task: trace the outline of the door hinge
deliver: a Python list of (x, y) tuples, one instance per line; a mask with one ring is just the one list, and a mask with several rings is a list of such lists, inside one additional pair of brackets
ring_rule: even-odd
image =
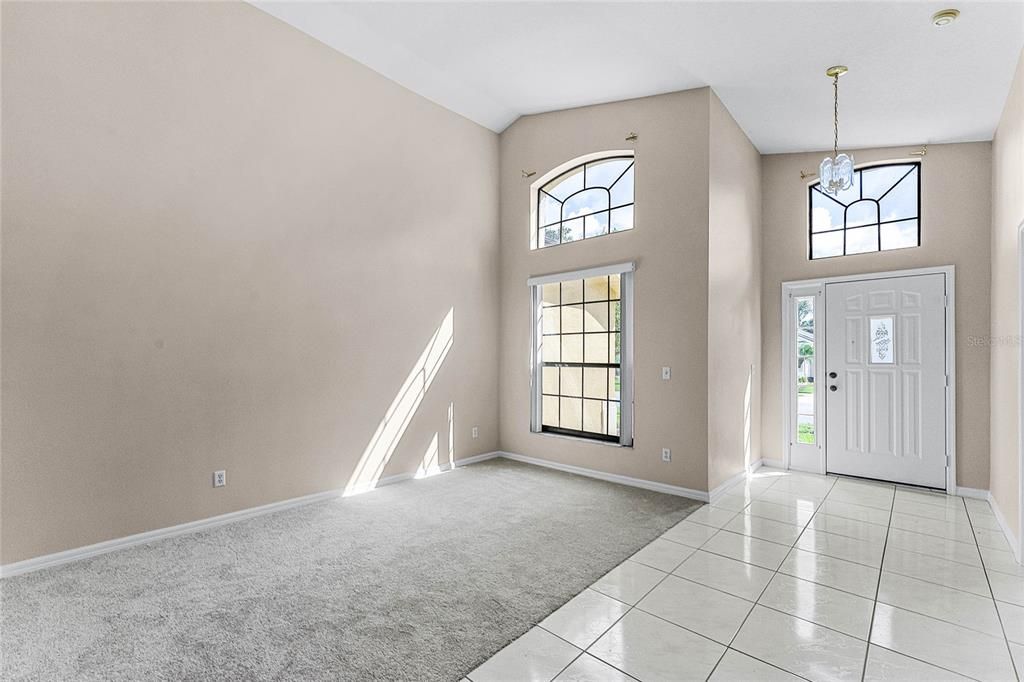
[(950, 455), (948, 454), (946, 454), (945, 460), (945, 464), (947, 468), (951, 465), (950, 459)]
[(951, 378), (949, 374), (945, 374), (945, 386), (948, 387), (951, 385)]

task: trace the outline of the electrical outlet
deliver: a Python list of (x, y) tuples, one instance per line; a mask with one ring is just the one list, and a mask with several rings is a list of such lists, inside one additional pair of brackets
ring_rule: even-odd
[(213, 487), (224, 487), (226, 484), (226, 471), (221, 470), (213, 472)]
[(662, 460), (665, 462), (671, 462), (671, 450), (668, 448), (662, 448)]
[(475, 426), (473, 428), (472, 426), (471, 434), (473, 439), (477, 439), (479, 436), (479, 428)]
[(671, 379), (671, 368), (666, 366), (667, 367), (662, 367), (662, 374), (661, 378), (666, 381)]

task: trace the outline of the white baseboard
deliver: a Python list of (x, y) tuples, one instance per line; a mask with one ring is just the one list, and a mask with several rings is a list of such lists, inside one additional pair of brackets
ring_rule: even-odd
[(727, 489), (757, 470), (763, 465), (763, 459), (759, 459), (747, 468), (738, 472), (725, 481), (720, 484), (710, 491), (709, 498), (711, 502), (716, 501)]
[[(0, 566), (0, 579), (61, 565), (138, 545), (215, 527), (254, 517), (325, 500), (354, 495), (413, 478), (413, 473), (402, 473), (379, 479), (374, 485), (350, 490), (331, 490), (227, 513), (203, 519), (114, 539), (86, 546), (45, 555)], [(459, 467), (500, 456), (499, 452), (489, 452), (455, 461), (455, 466)], [(441, 470), (451, 468), (445, 464)]]
[(709, 496), (707, 492), (653, 481), (599, 471), (527, 456), (503, 451), (499, 456), (515, 461), (548, 468), (630, 486), (688, 498), (704, 502), (709, 502)]
[(494, 451), (470, 457), (455, 460), (455, 466), (458, 467), (476, 463), (483, 461), (500, 457), (503, 453), (498, 451)]
[(989, 490), (963, 487), (956, 487), (956, 494), (962, 497), (983, 500), (988, 502), (999, 525), (1002, 532), (1008, 543), (1017, 562), (1021, 563), (1021, 551), (1020, 544), (1014, 535), (1011, 531), (1003, 513), (994, 497)]
[(963, 487), (957, 487), (955, 494), (962, 497), (990, 501), (991, 499), (989, 490)]
[(1021, 548), (1020, 543), (1012, 532), (995, 498), (991, 495), (990, 491), (985, 491), (987, 494), (985, 498), (989, 503), (1002, 531), (1010, 546), (1015, 559), (1019, 563), (1021, 563)]
[(776, 459), (762, 458), (760, 461), (762, 467), (769, 468), (784, 470), (785, 466), (784, 461), (780, 459)]
[[(341, 497), (349, 497), (365, 493), (389, 485), (412, 479), (415, 475), (412, 473), (402, 473), (389, 476), (383, 477), (372, 483), (358, 486), (347, 487), (345, 490), (331, 491)], [(439, 470), (444, 471), (451, 467), (443, 466)]]
[(4, 578), (46, 568), (60, 565), (104, 554), (137, 545), (207, 529), (269, 513), (339, 497), (343, 491), (332, 490), (241, 510), (182, 524), (131, 535), (77, 548), (41, 556), (0, 566), (0, 577)]

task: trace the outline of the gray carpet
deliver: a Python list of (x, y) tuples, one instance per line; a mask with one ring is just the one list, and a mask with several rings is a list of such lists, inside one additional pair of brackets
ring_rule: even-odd
[(695, 508), (693, 501), (502, 460), (492, 460), (427, 479), (389, 486), (362, 496), (313, 504), (5, 580), (0, 583), (0, 678), (7, 680), (255, 680), (457, 680)]

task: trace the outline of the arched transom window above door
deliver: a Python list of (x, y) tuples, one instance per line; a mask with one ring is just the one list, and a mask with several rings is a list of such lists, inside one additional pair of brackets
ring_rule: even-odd
[(818, 182), (809, 186), (809, 258), (816, 259), (915, 247), (921, 244), (920, 190), (921, 186), (921, 164), (917, 162), (900, 162), (866, 167), (855, 170), (853, 185), (834, 196), (822, 191)]
[(634, 157), (630, 154), (617, 152), (604, 156), (598, 156), (571, 166), (568, 170), (554, 172), (536, 182), (534, 235), (531, 240), (533, 248), (544, 248), (629, 230), (634, 227)]

